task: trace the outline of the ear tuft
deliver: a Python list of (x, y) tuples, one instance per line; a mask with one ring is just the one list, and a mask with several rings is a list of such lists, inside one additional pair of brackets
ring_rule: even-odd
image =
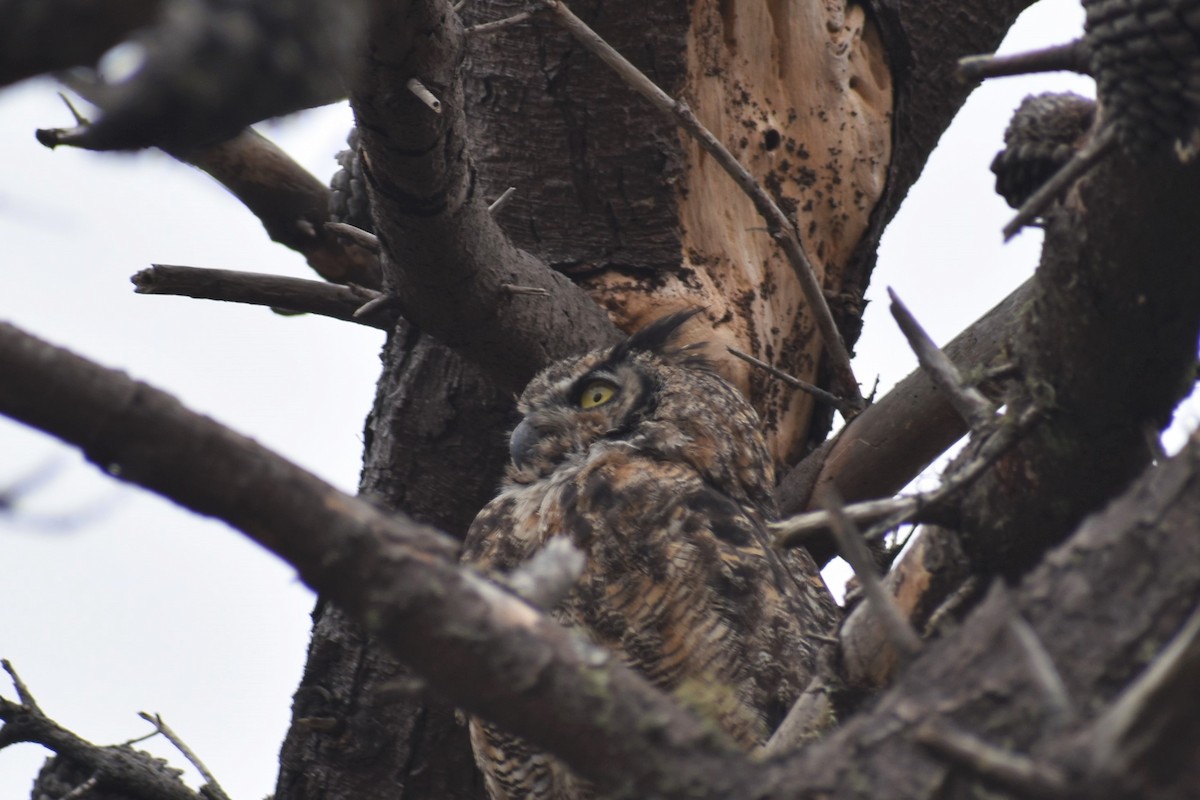
[(656, 320), (632, 335), (614, 348), (609, 358), (610, 361), (622, 360), (632, 352), (649, 352), (663, 355), (667, 355), (667, 348), (685, 323), (700, 313), (702, 309), (696, 307), (670, 314)]

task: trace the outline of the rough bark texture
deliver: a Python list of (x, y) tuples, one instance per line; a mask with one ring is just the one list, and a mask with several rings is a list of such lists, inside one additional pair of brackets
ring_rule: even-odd
[[(955, 634), (929, 647), (869, 713), (856, 717), (785, 767), (792, 780), (830, 788), (829, 798), (974, 798), (994, 784), (947, 762), (916, 742), (915, 731), (923, 722), (939, 716), (1010, 752), (1030, 753), (1063, 766), (1078, 797), (1191, 797), (1194, 793), (1195, 757), (1200, 735), (1194, 714), (1188, 725), (1170, 732), (1172, 740), (1159, 740), (1147, 771), (1114, 775), (1088, 759), (1093, 740), (1090, 723), (1154, 660), (1196, 607), (1200, 594), (1200, 529), (1200, 444), (1194, 439), (1179, 457), (1147, 474), (1131, 492), (1085, 524), (1010, 593), (996, 587)], [(1029, 622), (1057, 669), (1073, 706), (1068, 720), (1056, 718), (1010, 625), (1015, 614)]]
[(1014, 576), (1038, 561), (1044, 550), (1074, 529), (1079, 520), (1128, 484), (1154, 457), (1147, 440), (1168, 424), (1172, 411), (1194, 382), (1197, 334), (1200, 330), (1200, 271), (1194, 269), (1200, 234), (1194, 219), (1195, 199), (1200, 189), (1200, 167), (1181, 164), (1166, 155), (1139, 165), (1120, 157), (1111, 158), (1051, 213), (1034, 296), (1026, 311), (1013, 353), (1023, 373), (1024, 391), (1011, 405), (1018, 410), (1033, 403), (1046, 410), (1046, 420), (975, 487), (963, 506), (964, 547), (979, 569)]
[[(278, 799), (436, 797), (449, 799), (482, 797), (483, 787), (471, 755), (465, 727), (458, 725), (452, 707), (403, 685), (408, 674), (395, 658), (337, 608), (321, 602), (314, 613), (314, 629), (306, 671), (294, 698), (293, 725), (283, 747), (276, 795)], [(415, 518), (461, 536), (477, 511), (494, 493), (494, 481), (507, 455), (503, 433), (511, 423), (510, 399), (495, 389), (475, 366), (410, 325), (401, 323), (385, 345), (377, 400), (367, 424), (361, 493), (386, 507), (402, 509)]]
[[(623, 329), (632, 330), (669, 311), (701, 305), (710, 323), (702, 336), (712, 343), (711, 356), (750, 397), (762, 415), (775, 457), (789, 462), (805, 451), (813, 402), (727, 355), (725, 344), (752, 353), (806, 379), (814, 379), (822, 350), (792, 269), (767, 234), (752, 204), (712, 159), (549, 20), (536, 20), (470, 41), (470, 75), (466, 86), (473, 142), (478, 144), (482, 186), (489, 197), (515, 185), (519, 194), (500, 219), (513, 240), (582, 283)], [(668, 93), (689, 103), (702, 122), (748, 167), (799, 226), (804, 246), (829, 292), (840, 292), (840, 271), (865, 228), (883, 186), (890, 155), (891, 80), (877, 31), (861, 7), (819, 3), (742, 5), (714, 0), (687, 4), (673, 0), (626, 11), (609, 3), (574, 3), (573, 10)], [(474, 3), (464, 11), (470, 23), (499, 19), (522, 10), (520, 2)]]
[[(1200, 735), (1191, 717), (1147, 718), (1141, 751), (1099, 759), (1092, 719), (1159, 651), (1200, 598), (1196, 562), (1200, 444), (1148, 476), (1139, 489), (1042, 561), (1043, 553), (1150, 463), (1143, 437), (1163, 424), (1194, 371), (1200, 276), (1195, 268), (1197, 167), (1116, 160), (1050, 214), (1045, 258), (1014, 349), (1025, 384), (1009, 408), (1037, 405), (1047, 413), (1043, 425), (967, 497), (960, 554), (948, 539), (927, 545), (913, 586), (950, 577), (943, 564), (1016, 579), (1042, 560), (1012, 595), (996, 589), (954, 634), (928, 648), (879, 702), (818, 744), (748, 770), (744, 757), (715, 749), (669, 706), (656, 721), (640, 717), (607, 693), (577, 693), (577, 719), (525, 713), (513, 729), (550, 748), (554, 733), (598, 723), (598, 711), (619, 710), (631, 740), (605, 740), (604, 763), (638, 765), (623, 787), (610, 774), (595, 776), (631, 796), (796, 796), (952, 798), (978, 796), (982, 779), (915, 743), (919, 726), (944, 717), (1005, 747), (1031, 753), (1076, 781), (1085, 795), (1186, 797)], [(353, 97), (362, 132), (362, 157), (384, 253), (384, 282), (408, 320), (390, 336), (367, 438), (362, 494), (458, 534), (490, 495), (501, 463), (512, 392), (548, 360), (611, 339), (616, 329), (569, 277), (586, 287), (620, 326), (633, 327), (679, 304), (705, 304), (718, 343), (732, 342), (808, 380), (820, 380), (819, 352), (786, 268), (727, 179), (667, 122), (544, 18), (465, 42), (447, 2), (378, 2)], [(685, 99), (801, 222), (801, 231), (853, 342), (880, 234), (969, 90), (953, 73), (958, 56), (992, 49), (1027, 2), (846, 5), (677, 1), (639, 3), (579, 3), (578, 13), (672, 94)], [(449, 706), (421, 696), (397, 661), (339, 610), (322, 602), (282, 761), (277, 798), (478, 798), (481, 788)], [(729, 370), (764, 413), (778, 458), (789, 464), (825, 431), (808, 404), (738, 366)], [(469, 707), (505, 720), (504, 686), (491, 697), (465, 647), (443, 663), (418, 649), (397, 653)], [(1051, 715), (1011, 622), (1018, 613), (1038, 632), (1075, 703), (1074, 716)], [(526, 653), (546, 654), (557, 678), (593, 674), (555, 629), (532, 624)], [(135, 433), (88, 452), (104, 466), (156, 451)], [(394, 609), (377, 630), (392, 643), (436, 635)], [(380, 578), (356, 553), (312, 549), (304, 553), (318, 576), (328, 560)], [(421, 583), (422, 598), (439, 614), (440, 587), (469, 580), (445, 565), (451, 547), (443, 541), (437, 557), (445, 583)], [(467, 4), (468, 22), (491, 21), (526, 8), (496, 0)], [(565, 735), (560, 754), (579, 770), (598, 770), (587, 746)], [(130, 146), (156, 137), (126, 118), (127, 133), (92, 146)], [(443, 101), (439, 117), (404, 87), (417, 77)], [(337, 587), (359, 620), (390, 596), (362, 597)], [(648, 706), (660, 701), (628, 674), (605, 673)], [(511, 184), (519, 198), (494, 220), (485, 203)], [(536, 671), (516, 659), (492, 673), (514, 684)], [(936, 598), (919, 587), (904, 608), (925, 617)], [(135, 409), (151, 392), (127, 386), (111, 404)], [(187, 504), (203, 487), (185, 481), (161, 490)], [(252, 536), (280, 535), (242, 502)], [(445, 634), (446, 641), (496, 632), (483, 621)], [(866, 658), (860, 669), (869, 685), (892, 666)], [(44, 402), (29, 415), (57, 414), (66, 429), (81, 421)], [(278, 238), (288, 239), (298, 212), (288, 211)], [(667, 758), (654, 764), (646, 753), (665, 742)], [(273, 493), (312, 489), (280, 480)], [(227, 125), (263, 111), (253, 102)], [(542, 288), (544, 296), (510, 291), (513, 286)], [(215, 119), (202, 103), (182, 110)], [(179, 133), (174, 117), (158, 133)], [(153, 457), (137, 463), (154, 477)], [(345, 53), (349, 37), (328, 42)]]
[[(927, 748), (932, 733), (952, 725), (1001, 744), (1000, 755), (1029, 753), (1052, 788), (1035, 796), (1126, 797), (1190, 797), (1200, 725), (1168, 698), (1188, 696), (1200, 647), (1200, 572), (1194, 568), (1200, 553), (1200, 439), (1194, 438), (1182, 454), (1145, 475), (1136, 488), (1086, 523), (1013, 591), (998, 584), (956, 632), (929, 646), (873, 708), (802, 751), (759, 762), (729, 748), (718, 735), (599, 649), (578, 641), (525, 603), (452, 562), (454, 540), (402, 516), (388, 517), (146, 385), (0, 324), (0, 366), (15, 380), (0, 386), (0, 410), (76, 445), (104, 469), (232, 524), (294, 565), (306, 583), (327, 592), (356, 619), (369, 625), (394, 652), (406, 653), (421, 675), (441, 692), (554, 752), (612, 796), (734, 800), (780, 796), (969, 798), (996, 779), (984, 765), (963, 770)], [(394, 796), (400, 787), (376, 770), (365, 796)], [(378, 756), (379, 739), (350, 740), (352, 756)], [(307, 720), (333, 729), (346, 720), (317, 716)], [(4, 719), (26, 709), (3, 702)], [(352, 757), (358, 775), (374, 769)], [(23, 704), (34, 704), (18, 683)]]
[[(709, 254), (685, 247), (684, 235), (700, 236), (704, 227), (729, 231), (723, 202), (745, 203), (727, 193), (724, 176), (707, 173), (698, 184), (686, 178), (689, 151), (675, 129), (549, 22), (537, 20), (468, 40), (464, 94), (468, 135), (458, 134), (400, 89), (409, 75), (418, 76), (441, 96), (445, 116), (459, 106), (452, 70), (431, 75), (402, 43), (410, 40), (376, 25), (376, 39), (394, 49), (377, 51), (371, 60), (390, 66), (355, 100), (369, 128), (388, 103), (399, 103), (412, 121), (404, 128), (378, 126), (366, 140), (365, 157), (412, 159), (442, 141), (435, 154), (446, 154), (441, 171), (393, 169), (398, 185), (431, 175), (419, 190), (383, 197), (411, 215), (416, 200), (430, 201), (429, 184), (459, 187), (449, 194), (463, 207), (495, 198), (509, 186), (518, 187), (513, 201), (496, 217), (512, 241), (560, 271), (590, 286), (622, 325), (637, 326), (665, 303), (713, 290), (685, 258), (758, 270), (760, 262), (745, 252)], [(739, 52), (738, 35), (751, 35), (732, 7), (671, 2), (627, 5), (573, 4), (573, 9), (668, 92), (689, 98), (704, 84), (737, 107), (723, 109), (699, 104), (706, 123), (722, 127), (719, 111), (736, 110), (749, 126), (743, 151), (758, 158), (757, 168), (780, 167), (777, 154), (790, 153), (783, 126), (794, 103), (774, 95), (785, 86), (753, 87), (768, 96), (735, 93), (736, 70), (706, 75), (687, 45), (709, 47), (727, 63)], [(415, 705), (378, 706), (350, 677), (370, 647), (348, 650), (330, 661), (311, 659), (307, 682), (342, 685), (341, 704), (359, 709), (362, 724), (391, 732), (389, 746), (378, 751), (378, 772), (392, 777), (386, 789), (352, 777), (358, 767), (308, 745), (309, 760), (286, 757), (278, 797), (385, 797), (400, 784), (408, 797), (466, 796), (460, 773), (466, 760), (456, 746), (441, 751), (427, 746), (423, 731), (451, 729), (446, 709), (423, 712)], [(389, 501), (423, 519), (437, 520), (448, 508), (468, 519), (487, 496), (456, 484), (469, 474), (488, 484), (498, 473), (497, 451), (503, 439), (498, 429), (485, 434), (466, 421), (444, 416), (449, 406), (463, 413), (481, 400), (459, 391), (450, 403), (420, 377), (406, 374), (413, 366), (403, 359), (388, 359), (398, 372), (381, 380), (380, 407), (396, 402), (391, 381), (398, 381), (414, 393), (410, 434), (419, 429), (461, 431), (464, 460), (490, 446), (493, 456), (465, 465), (427, 463), (412, 448), (370, 449), (363, 490), (387, 494)], [(895, 40), (896, 47), (924, 53), (905, 101), (920, 112), (902, 119), (905, 167), (888, 177), (888, 211), (875, 213), (867, 236), (876, 238), (968, 91), (951, 75), (955, 57), (995, 46), (1024, 3), (1012, 3), (964, 13), (959, 4), (943, 4), (907, 14), (954, 18), (940, 27), (904, 18), (924, 40)], [(428, 217), (406, 226), (401, 217), (392, 236), (380, 230), (386, 244), (402, 253), (389, 273), (403, 292), (443, 269), (436, 247), (413, 260), (413, 238), (430, 234)], [(875, 248), (873, 244), (857, 253), (851, 269), (847, 326), (854, 331)], [(417, 306), (414, 312), (438, 326), (438, 336), (469, 335), (470, 319), (450, 302), (435, 313)], [(466, 25), (500, 19), (524, 10), (524, 4), (505, 2), (469, 2), (463, 11)], [(836, 59), (845, 83), (863, 63), (859, 27)], [(850, 198), (855, 221), (842, 224), (835, 252), (845, 254), (870, 207)], [(801, 377), (816, 379), (818, 365), (808, 349), (793, 347), (791, 368)], [(822, 50), (848, 35), (841, 24), (833, 35), (816, 29), (822, 45), (792, 42), (792, 49)], [(802, 412), (792, 420), (794, 440), (775, 449), (795, 455), (806, 435)], [(294, 793), (301, 769), (322, 774), (319, 791)], [(738, 245), (759, 253), (767, 237), (735, 230)], [(791, 178), (774, 189), (801, 192), (804, 165), (795, 160)], [(827, 117), (827, 128), (836, 131), (859, 106), (856, 102)], [(342, 637), (332, 617), (329, 630), (316, 633), (312, 654), (324, 651), (322, 640)], [(294, 727), (284, 754), (301, 738), (320, 736)], [(741, 349), (766, 354), (767, 341), (745, 342)], [(734, 226), (757, 227), (760, 222), (740, 214)], [(755, 392), (779, 390), (755, 376)], [(780, 131), (779, 147), (769, 150), (771, 129)], [(422, 713), (426, 728), (417, 729), (409, 720)], [(872, 72), (869, 83), (879, 90), (884, 78)], [(727, 296), (719, 301), (727, 311), (739, 298)], [(746, 59), (757, 51), (743, 42), (740, 51)], [(780, 346), (768, 354), (778, 363), (785, 348)], [(848, 16), (870, 30), (855, 8)], [(894, 68), (898, 62), (889, 39), (887, 52)], [(689, 218), (685, 224), (680, 206), (688, 199)], [(511, 354), (505, 354), (492, 362), (512, 364)], [(343, 788), (349, 785), (369, 793), (356, 795)], [(810, 9), (814, 16), (842, 13)], [(720, 39), (727, 24), (732, 38)], [(445, 32), (434, 29), (433, 44)], [(391, 68), (398, 61), (410, 71)], [(445, 231), (432, 238), (445, 242)], [(521, 375), (529, 366), (508, 373)]]

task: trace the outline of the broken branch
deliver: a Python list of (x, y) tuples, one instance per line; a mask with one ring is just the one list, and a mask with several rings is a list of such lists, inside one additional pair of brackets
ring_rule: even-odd
[(7, 324), (0, 324), (0, 370), (8, 379), (0, 384), (0, 412), (73, 443), (111, 474), (157, 492), (199, 513), (223, 519), (295, 567), (303, 581), (362, 623), (449, 700), (550, 751), (603, 790), (617, 789), (666, 798), (724, 798), (760, 786), (765, 779), (723, 736), (688, 713), (608, 653), (558, 626), (521, 600), (456, 562), (457, 543), (445, 534), (341, 492), (251, 440), (189, 410), (167, 394), (43, 342)]
[(266, 306), (301, 313), (311, 313), (388, 330), (395, 324), (399, 314), (393, 309), (381, 313), (357, 315), (365, 304), (384, 296), (378, 292), (357, 286), (345, 286), (319, 281), (248, 272), (165, 265), (154, 265), (135, 274), (131, 279), (137, 293), (181, 296)]
[(588, 50), (606, 64), (634, 90), (671, 118), (709, 154), (747, 195), (766, 222), (768, 231), (784, 252), (793, 268), (822, 338), (835, 380), (835, 390), (857, 410), (866, 405), (851, 366), (848, 351), (837, 327), (812, 264), (805, 253), (795, 226), (753, 176), (698, 119), (687, 104), (672, 98), (572, 12), (561, 0), (542, 0), (557, 22)]
[(921, 650), (921, 639), (907, 619), (899, 610), (882, 584), (874, 561), (859, 531), (842, 511), (843, 505), (833, 485), (823, 488), (820, 500), (830, 514), (833, 532), (838, 543), (840, 552), (853, 569), (862, 586), (868, 602), (882, 623), (894, 647), (907, 662)]
[(890, 311), (917, 357), (919, 363), (956, 411), (972, 430), (979, 430), (994, 418), (994, 405), (977, 389), (967, 386), (957, 368), (947, 355), (940, 350), (893, 290), (889, 286), (888, 293), (891, 302)]

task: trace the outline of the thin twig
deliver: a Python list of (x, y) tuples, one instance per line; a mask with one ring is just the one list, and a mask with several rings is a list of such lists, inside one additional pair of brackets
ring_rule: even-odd
[(921, 640), (909, 621), (899, 609), (881, 581), (873, 559), (860, 533), (843, 511), (844, 505), (835, 488), (830, 484), (820, 490), (819, 502), (830, 513), (833, 532), (842, 555), (852, 568), (859, 579), (865, 595), (902, 659), (909, 660), (921, 650)]
[[(866, 541), (874, 541), (899, 526), (907, 523), (934, 520), (941, 505), (974, 482), (1038, 420), (1041, 414), (1040, 408), (1032, 407), (1027, 409), (1011, 424), (1003, 424), (982, 444), (976, 457), (946, 478), (940, 486), (931, 492), (854, 504), (844, 507), (843, 512), (849, 519), (865, 523), (878, 519), (862, 536)], [(799, 546), (809, 537), (820, 531), (832, 529), (831, 517), (827, 511), (809, 511), (769, 524), (776, 546), (784, 548)]]
[(915, 739), (949, 761), (1027, 797), (1049, 800), (1059, 800), (1067, 795), (1068, 781), (1063, 772), (1054, 766), (1036, 761), (1026, 756), (1001, 749), (944, 721), (929, 720), (919, 726), (914, 732)]
[(58, 91), (58, 95), (69, 110), (78, 126), (83, 127), (90, 125), (90, 119), (81, 114), (66, 94)]
[(1010, 222), (1003, 228), (1004, 240), (1008, 241), (1025, 226), (1029, 224), (1040, 214), (1076, 180), (1092, 169), (1117, 143), (1115, 126), (1110, 124), (1105, 126), (1062, 167), (1027, 199)]
[(442, 106), (440, 100), (426, 87), (417, 79), (417, 78), (413, 77), (406, 82), (406, 88), (431, 110), (437, 114), (441, 114), (442, 110)]
[(1087, 46), (1082, 38), (1067, 43), (1006, 56), (986, 55), (974, 55), (961, 58), (958, 63), (959, 74), (965, 81), (976, 81), (989, 78), (1053, 71), (1068, 71), (1087, 73), (1089, 69)]
[(369, 318), (376, 312), (385, 308), (397, 306), (397, 298), (392, 294), (381, 293), (364, 303), (353, 312), (353, 316), (356, 320)]
[(21, 704), (27, 708), (33, 713), (40, 716), (44, 716), (34, 697), (28, 688), (21, 679), (10, 662), (6, 659), (0, 659), (0, 664), (5, 672), (9, 675)]
[(527, 10), (503, 19), (478, 24), (470, 26), (464, 29), (465, 34), (471, 36), (478, 36), (491, 34), (525, 21), (535, 16), (535, 12), (531, 10)]
[(805, 392), (813, 396), (819, 401), (827, 404), (839, 410), (844, 415), (854, 410), (853, 402), (838, 396), (813, 384), (806, 382), (748, 354), (732, 347), (726, 347), (727, 351), (736, 357), (750, 364), (763, 370), (792, 387)]
[[(829, 688), (820, 676), (816, 676), (810, 682), (768, 741), (759, 750), (757, 755), (770, 756), (791, 751), (803, 743), (819, 737), (822, 732), (832, 727), (836, 721), (836, 713), (830, 698)], [(835, 644), (841, 641), (834, 639)]]
[(931, 339), (891, 287), (887, 289), (891, 302), (890, 311), (907, 339), (921, 366), (954, 409), (973, 431), (978, 431), (995, 418), (995, 407), (977, 388), (967, 386), (956, 366)]
[(929, 616), (924, 627), (926, 638), (931, 638), (936, 635), (944, 620), (960, 612), (976, 594), (980, 583), (978, 576), (972, 575), (966, 578)]
[(587, 49), (610, 67), (632, 88), (662, 112), (670, 117), (706, 151), (710, 154), (751, 200), (761, 216), (765, 219), (770, 236), (781, 246), (797, 277), (828, 354), (837, 392), (846, 397), (858, 411), (865, 405), (850, 363), (850, 357), (833, 317), (814, 269), (803, 249), (795, 226), (753, 176), (698, 119), (686, 103), (673, 99), (580, 19), (560, 0), (541, 0), (554, 14), (556, 21)]
[(926, 495), (917, 495), (921, 503), (914, 512), (898, 512), (892, 517), (876, 523), (863, 536), (869, 540), (881, 537), (892, 530), (923, 515), (930, 514), (983, 475), (1031, 426), (1041, 418), (1042, 410), (1034, 406), (1024, 410), (1016, 420), (1008, 424), (1004, 424), (987, 438), (980, 447), (979, 452), (972, 460), (945, 479), (940, 487)]
[(154, 725), (159, 733), (163, 735), (197, 770), (206, 782), (209, 793), (219, 800), (229, 800), (229, 796), (223, 790), (213, 774), (199, 758), (187, 745), (165, 722), (159, 714), (150, 714), (146, 712), (139, 712), (138, 716)]
[(546, 289), (541, 287), (523, 286), (512, 284), (500, 284), (498, 289), (506, 294), (515, 295), (549, 296), (550, 293)]
[[(1050, 655), (1036, 632), (1006, 596), (1009, 610), (1008, 629), (1022, 652), (1029, 670), (1049, 712), (1052, 722), (1057, 725), (1068, 721), (1074, 717), (1074, 708), (1065, 684)], [(1007, 595), (1007, 590), (1003, 588), (1003, 583), (998, 583), (999, 589)]]
[(490, 214), (495, 215), (499, 213), (510, 201), (516, 191), (516, 186), (510, 186), (494, 201), (489, 205), (488, 210)]
[(340, 236), (344, 237), (372, 252), (377, 254), (381, 252), (381, 245), (377, 236), (356, 226), (340, 222), (325, 222), (325, 228)]
[(97, 786), (99, 777), (95, 772), (91, 777), (67, 793), (62, 796), (59, 800), (78, 800), (83, 797), (89, 792)]
[(1193, 724), (1194, 708), (1190, 700), (1196, 697), (1200, 676), (1200, 608), (1197, 608), (1161, 653), (1120, 695), (1091, 728), (1091, 763), (1102, 774), (1119, 774), (1134, 768), (1146, 758), (1161, 757), (1161, 745), (1165, 738), (1178, 736), (1177, 731)]
[[(869, 525), (886, 518), (903, 513), (914, 513), (923, 507), (928, 506), (929, 502), (913, 495), (902, 495), (897, 497), (873, 500), (847, 505), (843, 508), (843, 514), (856, 525)], [(832, 515), (827, 510), (811, 510), (771, 524), (772, 531), (776, 534), (776, 545), (790, 547), (800, 544), (810, 536), (830, 530), (832, 526)]]

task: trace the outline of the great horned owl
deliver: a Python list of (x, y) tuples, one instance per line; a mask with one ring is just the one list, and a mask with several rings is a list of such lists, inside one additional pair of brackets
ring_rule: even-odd
[[(464, 544), (464, 558), (489, 572), (506, 573), (535, 554), (552, 536), (568, 536), (587, 557), (583, 575), (571, 593), (552, 613), (562, 624), (580, 631), (720, 727), (747, 750), (765, 742), (814, 672), (816, 644), (809, 634), (827, 634), (835, 620), (834, 605), (813, 561), (799, 550), (783, 558), (771, 549), (763, 522), (773, 514), (774, 471), (752, 408), (693, 346), (676, 346), (674, 338), (693, 311), (662, 318), (614, 347), (555, 363), (533, 379), (517, 403), (524, 417), (510, 437), (511, 462), (499, 495), (478, 514)], [(492, 799), (578, 800), (592, 795), (588, 786), (553, 758), (479, 720), (471, 720), (471, 739)]]

